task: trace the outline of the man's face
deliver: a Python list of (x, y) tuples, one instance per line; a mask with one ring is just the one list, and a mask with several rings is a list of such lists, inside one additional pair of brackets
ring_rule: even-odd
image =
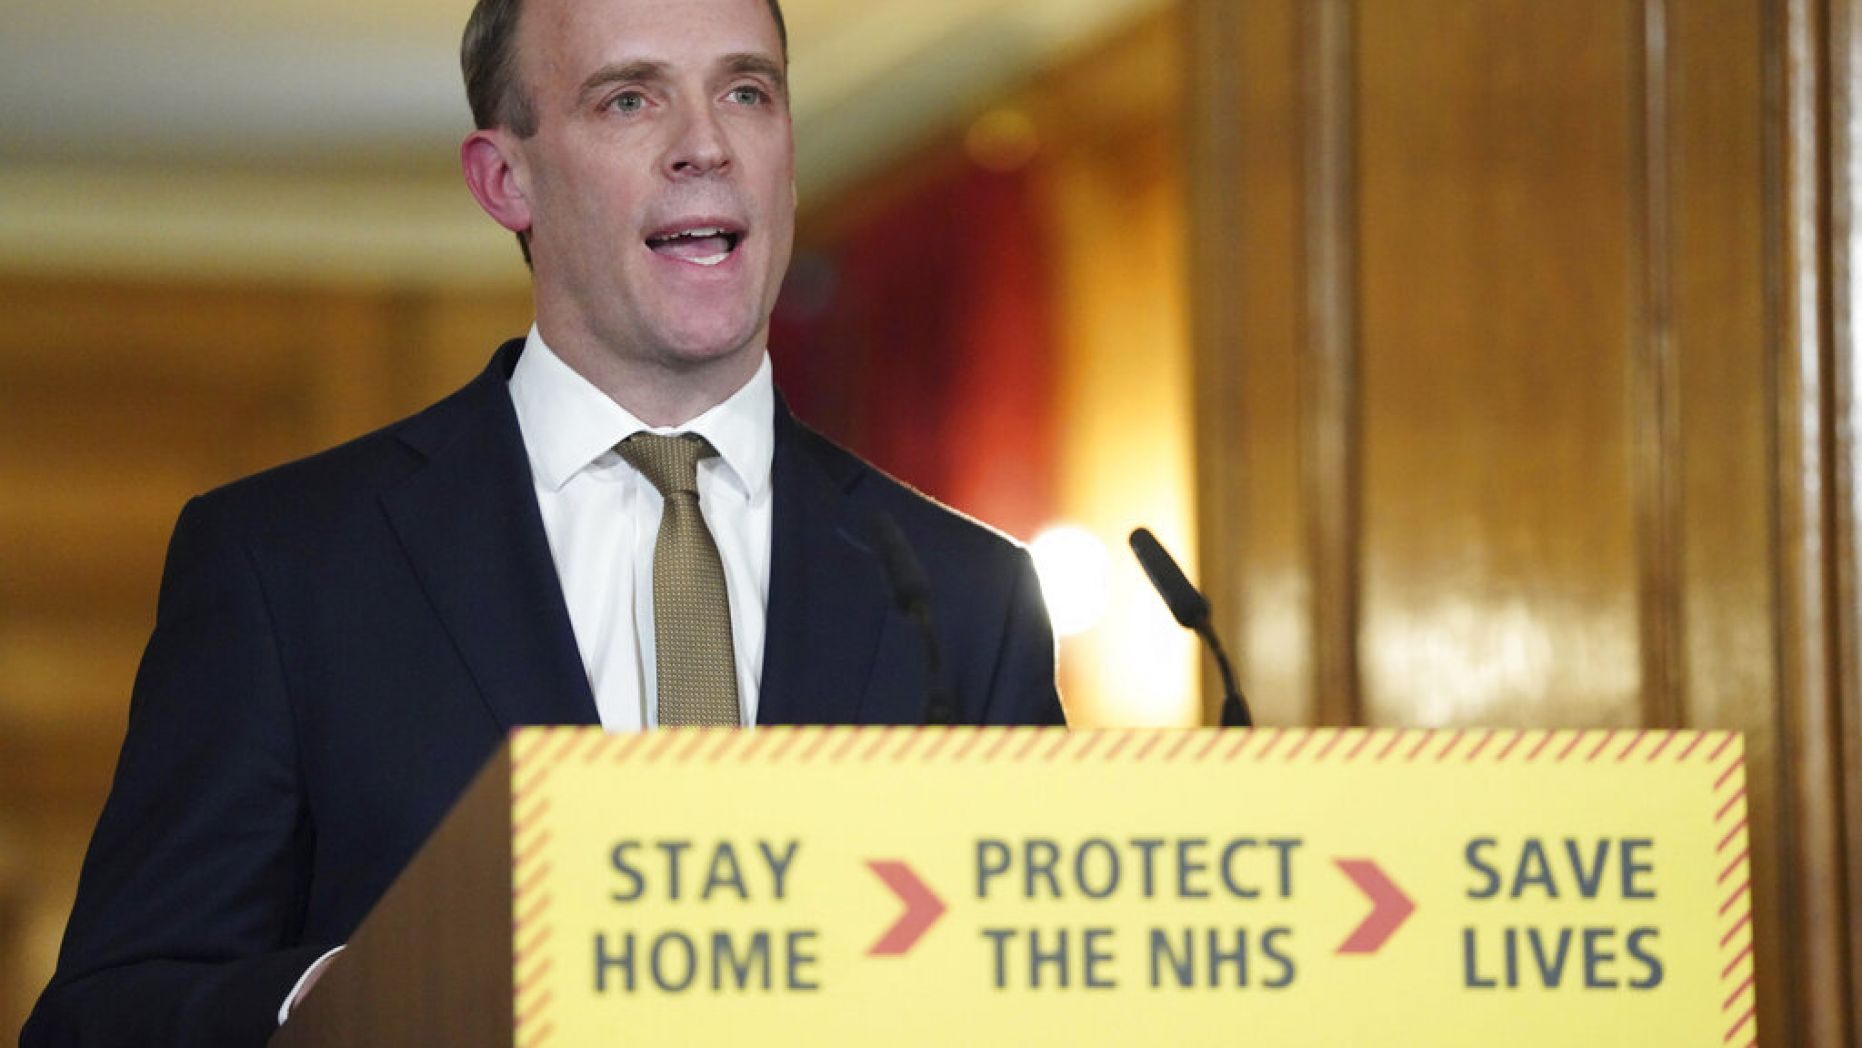
[(540, 322), (557, 325), (551, 340), (582, 340), (631, 360), (678, 369), (693, 368), (766, 343), (768, 322), (790, 256), (795, 208), (793, 147), (782, 46), (766, 0), (529, 0), (518, 27), (518, 74), (538, 120), (535, 136), (517, 142), (516, 164), (530, 209), (530, 235)]

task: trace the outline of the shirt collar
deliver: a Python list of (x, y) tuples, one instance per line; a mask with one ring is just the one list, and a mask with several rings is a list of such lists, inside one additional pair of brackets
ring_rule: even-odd
[(643, 430), (663, 434), (691, 432), (703, 436), (715, 448), (735, 485), (750, 499), (758, 498), (769, 484), (773, 454), (774, 391), (770, 359), (765, 351), (753, 377), (730, 397), (684, 425), (676, 427), (648, 427), (565, 363), (548, 347), (533, 324), (508, 385), (534, 475), (550, 490), (559, 491), (577, 474), (610, 456), (617, 463), (613, 448), (625, 438)]

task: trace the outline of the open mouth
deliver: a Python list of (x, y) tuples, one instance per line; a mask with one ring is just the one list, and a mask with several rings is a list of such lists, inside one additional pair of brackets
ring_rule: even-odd
[(649, 237), (646, 242), (649, 249), (660, 255), (695, 265), (710, 267), (719, 265), (726, 261), (739, 246), (745, 235), (742, 231), (720, 226), (706, 226), (674, 231)]

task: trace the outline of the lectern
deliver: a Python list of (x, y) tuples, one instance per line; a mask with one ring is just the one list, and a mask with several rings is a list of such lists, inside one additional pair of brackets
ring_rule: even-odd
[(622, 736), (569, 728), (519, 730), (484, 769), (276, 1038), (276, 1045), (908, 1044), (1154, 1043), (1387, 1044), (1738, 1044), (1757, 1041), (1742, 738), (1734, 733), (1510, 730), (1115, 730), (956, 727), (679, 730)]
[(272, 1040), (275, 1046), (393, 1045), (506, 1046), (513, 1045), (511, 829), (511, 762), (508, 742), (490, 761), (371, 912), (343, 952)]

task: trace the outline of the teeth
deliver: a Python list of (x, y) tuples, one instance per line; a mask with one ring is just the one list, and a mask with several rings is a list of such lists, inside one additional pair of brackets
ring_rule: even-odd
[(712, 267), (722, 264), (729, 257), (728, 253), (725, 253), (697, 258), (684, 259), (683, 261), (687, 261), (697, 265)]
[(717, 227), (709, 227), (709, 228), (686, 230), (666, 234), (653, 238), (657, 242), (668, 242), (683, 238), (705, 238), (726, 235), (724, 229)]

